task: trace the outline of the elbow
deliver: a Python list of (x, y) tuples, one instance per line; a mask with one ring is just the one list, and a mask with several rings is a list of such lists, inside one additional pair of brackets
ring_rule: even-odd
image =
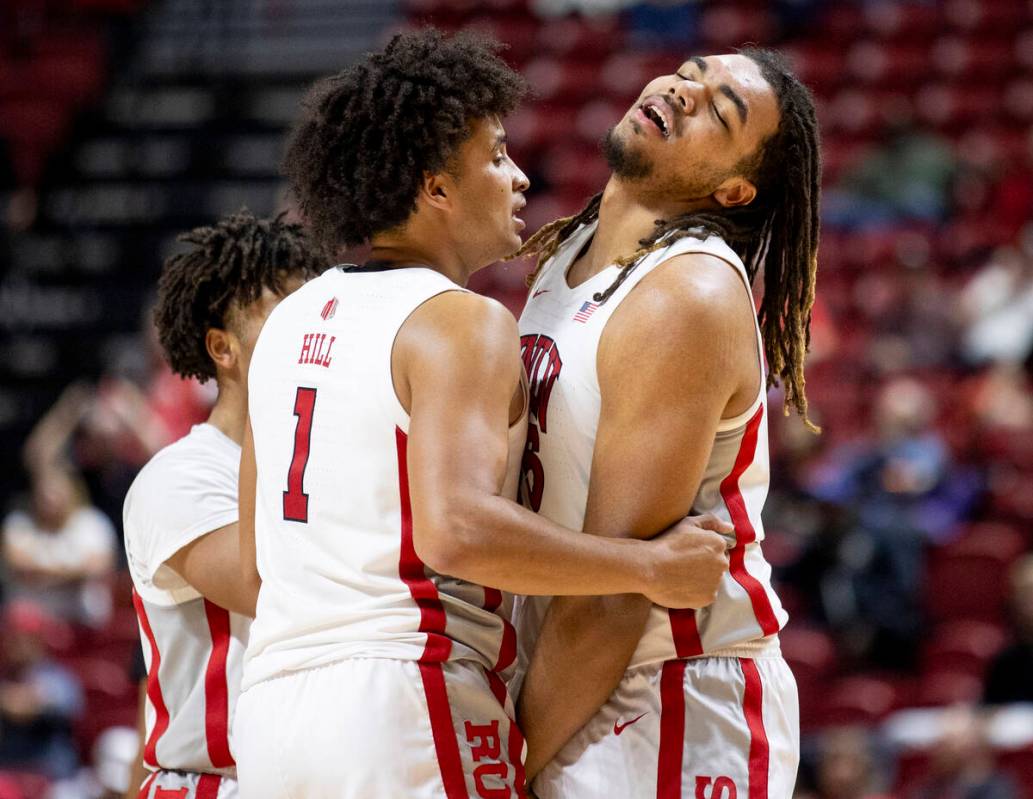
[(471, 580), (470, 574), (479, 554), (483, 537), (473, 534), (477, 524), (473, 521), (474, 513), (469, 503), (454, 500), (438, 501), (418, 518), (414, 518), (413, 529), (413, 546), (420, 561), (438, 573)]

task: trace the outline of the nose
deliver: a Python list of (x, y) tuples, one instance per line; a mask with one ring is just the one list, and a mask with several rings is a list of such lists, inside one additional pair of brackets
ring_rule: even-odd
[(691, 115), (704, 104), (703, 97), (706, 90), (702, 83), (692, 80), (678, 80), (667, 92), (677, 108), (687, 115)]
[(513, 187), (515, 192), (523, 192), (527, 191), (530, 185), (529, 179), (527, 177), (519, 167), (514, 163)]

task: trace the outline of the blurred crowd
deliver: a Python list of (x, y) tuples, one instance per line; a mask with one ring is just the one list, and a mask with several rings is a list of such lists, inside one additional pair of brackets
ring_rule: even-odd
[[(920, 105), (877, 94), (882, 125), (875, 134), (848, 129), (843, 113), (867, 114), (863, 99), (819, 96), (828, 153), (824, 227), (807, 394), (823, 434), (814, 436), (796, 418), (772, 419), (773, 483), (765, 515), (767, 551), (792, 618), (782, 644), (800, 682), (805, 746), (798, 796), (810, 799), (1020, 799), (1033, 797), (1033, 127), (1012, 125), (1003, 133), (977, 121), (958, 131)], [(31, 430), (20, 453), (27, 490), (13, 497), (0, 528), (0, 799), (120, 796), (136, 753), (134, 723), (140, 677), (137, 631), (121, 547), (121, 504), (135, 473), (158, 450), (204, 419), (213, 397), (195, 382), (182, 381), (163, 362), (148, 318), (100, 377), (69, 384)], [(537, 0), (488, 4), (457, 2), (455, 13), (440, 10), (449, 3), (410, 2), (410, 22), (436, 9), (438, 25), (492, 21), (493, 9), (520, 6), (531, 34), (574, 11), (623, 29), (631, 46), (705, 40), (709, 9), (767, 8), (778, 30), (804, 33), (787, 37), (807, 77), (808, 43), (823, 37), (822, 13), (910, 6), (927, 12), (935, 3), (632, 3), (625, 0)], [(570, 210), (556, 198), (564, 194), (554, 150), (524, 144), (542, 217)], [(0, 146), (0, 188), (16, 189), (7, 194), (6, 231), (32, 224), (22, 212), (26, 186)], [(481, 287), (517, 306), (523, 300), (511, 274), (486, 279)], [(533, 117), (526, 115), (509, 128), (516, 158), (523, 165), (520, 132), (533, 139)], [(969, 7), (1023, 7), (1007, 0), (950, 3), (949, 13), (964, 15)], [(595, 176), (592, 166), (579, 161), (570, 168)]]

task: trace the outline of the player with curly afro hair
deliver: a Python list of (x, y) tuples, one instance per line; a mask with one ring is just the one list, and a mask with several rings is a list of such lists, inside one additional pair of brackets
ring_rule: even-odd
[(519, 248), (525, 176), (507, 155), (501, 117), (515, 106), (524, 84), (483, 40), (428, 31), (396, 36), (385, 49), (317, 86), (294, 132), (286, 159), (286, 173), (319, 242), (330, 247), (370, 242), (372, 261), (332, 268), (293, 294), (270, 316), (250, 369), (249, 429), (240, 458), (240, 548), (244, 582), (262, 587), (234, 722), (239, 793), (249, 799), (406, 797), (527, 796), (521, 759), (524, 745), (502, 675), (515, 664), (516, 645), (502, 593), (538, 595), (644, 593), (668, 608), (707, 603), (726, 567), (725, 540), (715, 532), (680, 529), (657, 541), (622, 541), (563, 527), (515, 502), (526, 438), (527, 395), (516, 320), (502, 304), (462, 288), (472, 273)]
[(240, 450), (247, 428), (248, 404), (247, 380), (254, 346), (270, 312), (285, 297), (323, 269), (323, 260), (299, 226), (281, 218), (259, 219), (243, 209), (208, 227), (199, 227), (179, 237), (189, 248), (165, 261), (159, 283), (159, 298), (154, 318), (164, 353), (173, 370), (185, 378), (216, 379), (219, 395), (205, 423), (194, 425), (187, 434), (156, 453), (137, 475), (126, 496), (123, 509), (126, 552), (134, 588), (133, 602), (144, 625), (140, 637), (148, 660), (150, 684), (159, 677), (158, 647), (176, 656), (160, 660), (160, 679), (164, 692), (164, 721), (150, 713), (140, 740), (174, 741), (159, 757), (141, 748), (131, 779), (134, 790), (179, 796), (204, 794), (205, 786), (224, 796), (238, 796), (232, 773), (208, 774), (208, 763), (223, 771), (235, 761), (226, 729), (213, 736), (195, 702), (210, 688), (213, 662), (219, 662), (222, 713), (233, 712), (240, 690), (240, 677), (250, 620), (255, 615), (258, 587), (241, 579), (238, 506)]
[[(465, 33), (449, 38), (431, 29), (395, 36), (382, 52), (374, 53), (336, 75), (317, 82), (304, 104), (304, 111), (291, 136), (283, 168), (306, 219), (320, 243), (331, 248), (358, 245), (372, 240), (376, 248), (378, 234), (401, 229), (417, 212), (427, 176), (445, 173), (450, 181), (438, 190), (448, 193), (464, 174), (460, 148), (475, 138), (485, 122), (496, 121), (516, 108), (526, 90), (524, 80), (498, 57), (499, 44)], [(466, 185), (462, 194), (476, 204), (484, 201)], [(519, 240), (507, 235), (509, 244), (519, 246)], [(476, 231), (476, 219), (474, 223), (464, 233)], [(503, 207), (506, 222), (512, 211)]]
[(185, 378), (195, 377), (202, 382), (217, 377), (217, 366), (210, 348), (210, 331), (232, 330), (239, 335), (247, 309), (268, 293), (278, 297), (285, 296), (291, 287), (319, 274), (325, 267), (324, 261), (299, 225), (287, 223), (280, 217), (270, 220), (257, 219), (248, 210), (242, 210), (221, 220), (213, 226), (196, 228), (180, 236), (179, 241), (194, 246), (190, 250), (174, 255), (166, 261), (159, 280), (159, 296), (154, 316), (164, 354), (173, 371)]

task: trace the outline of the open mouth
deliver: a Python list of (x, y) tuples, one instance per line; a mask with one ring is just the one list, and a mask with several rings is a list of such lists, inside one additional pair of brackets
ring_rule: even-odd
[(639, 111), (651, 122), (656, 126), (664, 138), (668, 138), (670, 134), (670, 124), (666, 115), (657, 104), (656, 101), (650, 100), (639, 107)]

